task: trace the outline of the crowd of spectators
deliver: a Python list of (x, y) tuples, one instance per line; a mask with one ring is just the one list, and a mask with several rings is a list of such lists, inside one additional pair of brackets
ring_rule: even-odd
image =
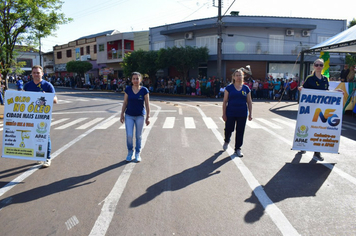
[[(220, 79), (214, 76), (209, 77), (203, 76), (188, 78), (184, 84), (183, 79), (178, 77), (160, 77), (154, 80), (147, 77), (143, 77), (143, 85), (152, 93), (173, 94), (195, 96), (202, 96), (214, 98), (222, 98), (227, 85), (231, 83), (231, 79)], [(298, 92), (299, 81), (298, 74), (291, 79), (286, 72), (282, 78), (273, 78), (270, 74), (264, 79), (256, 79), (251, 76), (245, 79), (245, 83), (251, 90), (252, 99), (285, 100), (298, 100)], [(62, 86), (74, 88), (84, 88), (94, 90), (106, 90), (118, 92), (124, 91), (125, 87), (131, 84), (130, 78), (113, 78), (111, 74), (107, 76), (102, 76), (86, 79), (80, 76), (68, 76), (60, 77), (52, 76), (43, 78), (56, 86)], [(345, 65), (338, 78), (331, 77), (329, 81), (353, 82), (355, 77), (355, 65), (351, 66)], [(32, 79), (30, 75), (19, 76), (9, 75), (9, 83), (16, 83), (20, 78), (25, 83)]]
[(153, 82), (148, 78), (144, 78), (143, 85), (148, 88), (151, 93), (182, 94), (180, 95), (202, 96), (213, 97), (218, 98), (223, 97), (224, 90), (226, 86), (229, 82), (224, 81), (215, 77), (202, 77), (196, 78), (192, 77), (187, 79), (184, 87), (184, 82), (181, 78), (177, 77), (172, 78), (168, 76), (168, 77), (164, 78), (160, 77)]
[[(163, 78), (162, 77), (157, 79), (153, 85), (148, 77), (143, 80), (143, 85), (149, 89), (151, 93), (178, 94), (182, 94), (194, 96), (205, 96), (215, 98), (222, 98), (226, 87), (232, 81), (228, 80), (219, 79), (215, 77), (200, 77), (196, 78), (192, 77), (186, 81), (185, 88), (185, 93), (184, 90), (183, 81), (177, 77), (173, 78), (169, 77)], [(245, 83), (251, 90), (252, 98), (257, 99), (265, 99), (276, 100), (282, 98), (286, 100), (297, 100), (298, 96), (298, 78), (277, 78), (275, 79), (271, 76), (265, 79), (255, 79), (251, 76), (245, 79)]]

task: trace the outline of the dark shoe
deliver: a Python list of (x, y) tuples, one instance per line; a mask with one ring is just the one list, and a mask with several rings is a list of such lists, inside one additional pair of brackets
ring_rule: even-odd
[(321, 155), (321, 153), (319, 152), (314, 152), (314, 154), (313, 158), (317, 159), (315, 160), (323, 161), (324, 159)]
[(225, 151), (226, 151), (228, 147), (228, 143), (226, 142), (224, 142), (223, 149)]

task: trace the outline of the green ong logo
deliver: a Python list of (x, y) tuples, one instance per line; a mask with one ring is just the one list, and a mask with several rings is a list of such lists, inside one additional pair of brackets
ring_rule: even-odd
[(297, 128), (297, 134), (295, 134), (299, 137), (307, 137), (308, 135), (308, 127), (304, 125), (301, 125), (301, 126)]
[(47, 129), (47, 123), (45, 122), (39, 122), (41, 123), (37, 124), (37, 130), (36, 128), (37, 133), (45, 133), (47, 132), (46, 127)]

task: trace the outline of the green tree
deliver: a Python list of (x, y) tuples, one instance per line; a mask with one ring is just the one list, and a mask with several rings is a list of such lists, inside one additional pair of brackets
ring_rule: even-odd
[(350, 28), (355, 25), (356, 25), (356, 18), (353, 18), (353, 20), (349, 22), (349, 24), (348, 28)]
[(126, 77), (130, 77), (131, 73), (135, 71), (139, 72), (142, 74), (147, 74), (153, 83), (154, 83), (156, 78), (155, 76), (159, 68), (157, 62), (158, 52), (156, 51), (143, 51), (141, 48), (140, 50), (134, 51), (131, 53), (126, 55), (123, 60), (123, 64), (124, 74)]
[(176, 68), (180, 75), (179, 76), (183, 81), (184, 94), (186, 90), (186, 82), (189, 75), (189, 71), (194, 68), (198, 66), (200, 62), (207, 62), (209, 54), (208, 53), (208, 48), (204, 47), (199, 48), (188, 46), (184, 47), (176, 47), (165, 49), (161, 49), (158, 53), (158, 58), (157, 60), (159, 65), (163, 68), (168, 68), (172, 66)]
[(146, 51), (144, 55), (144, 64), (142, 64), (142, 69), (143, 73), (147, 74), (153, 84), (155, 83), (157, 78), (156, 77), (157, 71), (160, 69), (157, 62), (158, 55), (158, 51)]
[[(67, 23), (73, 19), (69, 18), (66, 18), (63, 13), (60, 13), (63, 1), (59, 0), (2, 0), (0, 3), (0, 72), (5, 79), (7, 75), (12, 72), (13, 68), (18, 68), (19, 66), (16, 60), (16, 45), (38, 46), (39, 39), (51, 35), (53, 31), (57, 29), (58, 25)], [(8, 87), (7, 80), (6, 81), (5, 89)]]
[(93, 66), (90, 62), (86, 61), (71, 61), (66, 64), (66, 68), (68, 72), (73, 72), (79, 74), (80, 76), (84, 76), (84, 72), (85, 73), (93, 68)]
[(137, 71), (135, 72), (145, 73), (141, 70), (140, 65), (141, 65), (145, 62), (143, 62), (144, 56), (144, 51), (142, 50), (137, 50), (125, 55), (124, 59), (123, 60), (123, 70), (124, 74), (126, 77), (130, 77), (131, 73)]
[(125, 56), (123, 63), (124, 72), (125, 76), (130, 76), (131, 72), (137, 71), (143, 74), (148, 74), (152, 82), (155, 83), (157, 70), (171, 67), (171, 66), (175, 67), (180, 74), (180, 77), (183, 79), (184, 89), (185, 92), (185, 86), (188, 76), (189, 70), (194, 68), (198, 66), (199, 62), (206, 62), (208, 59), (208, 50), (206, 47), (198, 48), (187, 46), (183, 48), (176, 47), (165, 49), (161, 49), (157, 52), (158, 51), (145, 51), (141, 50), (135, 51)]
[(347, 53), (349, 54), (346, 54), (345, 60), (346, 64), (350, 66), (355, 65), (356, 65), (356, 54), (352, 53)]

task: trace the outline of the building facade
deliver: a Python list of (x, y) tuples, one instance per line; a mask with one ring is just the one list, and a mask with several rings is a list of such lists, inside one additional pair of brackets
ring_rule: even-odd
[(98, 47), (97, 62), (100, 68), (110, 68), (110, 71), (113, 71), (113, 77), (118, 78), (124, 77), (122, 63), (125, 55), (135, 50), (140, 50), (149, 51), (148, 31), (140, 31), (138, 32), (126, 32), (109, 35), (105, 37), (98, 38), (97, 43)]
[(46, 76), (50, 76), (54, 75), (54, 56), (53, 51), (45, 53), (42, 54), (43, 58), (43, 65), (44, 75)]
[[(221, 63), (222, 77), (229, 80), (233, 71), (238, 68), (250, 65), (254, 78), (266, 78), (267, 75), (271, 75), (275, 78), (292, 77), (297, 76), (300, 67), (299, 62), (299, 55), (302, 50), (306, 50), (313, 46), (346, 29), (346, 20), (317, 19), (307, 18), (281, 17), (247, 16), (231, 15), (222, 17), (222, 42), (221, 46), (222, 50)], [(150, 28), (149, 32), (150, 38), (150, 50), (158, 50), (162, 48), (186, 46), (202, 47), (206, 46), (209, 50), (209, 59), (207, 63), (200, 64), (198, 68), (190, 71), (190, 76), (213, 76), (217, 75), (218, 25), (217, 17), (212, 17)], [(331, 55), (330, 62), (330, 70), (339, 70), (344, 62), (344, 55)], [(306, 54), (304, 60), (306, 63), (306, 74), (310, 72), (311, 64), (320, 55)]]
[(23, 75), (30, 75), (32, 70), (32, 67), (35, 65), (41, 65), (41, 61), (40, 52), (36, 49), (24, 46), (17, 46), (16, 49), (16, 62), (21, 62), (23, 63), (23, 67), (22, 65), (21, 69), (23, 71)]
[(88, 61), (93, 65), (93, 69), (87, 73), (90, 77), (94, 77), (98, 76), (99, 67), (96, 62), (97, 58), (97, 41), (99, 38), (118, 33), (119, 32), (115, 30), (111, 30), (96, 34), (85, 36), (78, 39), (70, 42), (67, 44), (61, 45), (57, 45), (53, 47), (54, 62), (54, 72), (57, 77), (62, 77), (67, 76), (72, 74), (68, 73), (66, 69), (66, 64), (70, 61)]

